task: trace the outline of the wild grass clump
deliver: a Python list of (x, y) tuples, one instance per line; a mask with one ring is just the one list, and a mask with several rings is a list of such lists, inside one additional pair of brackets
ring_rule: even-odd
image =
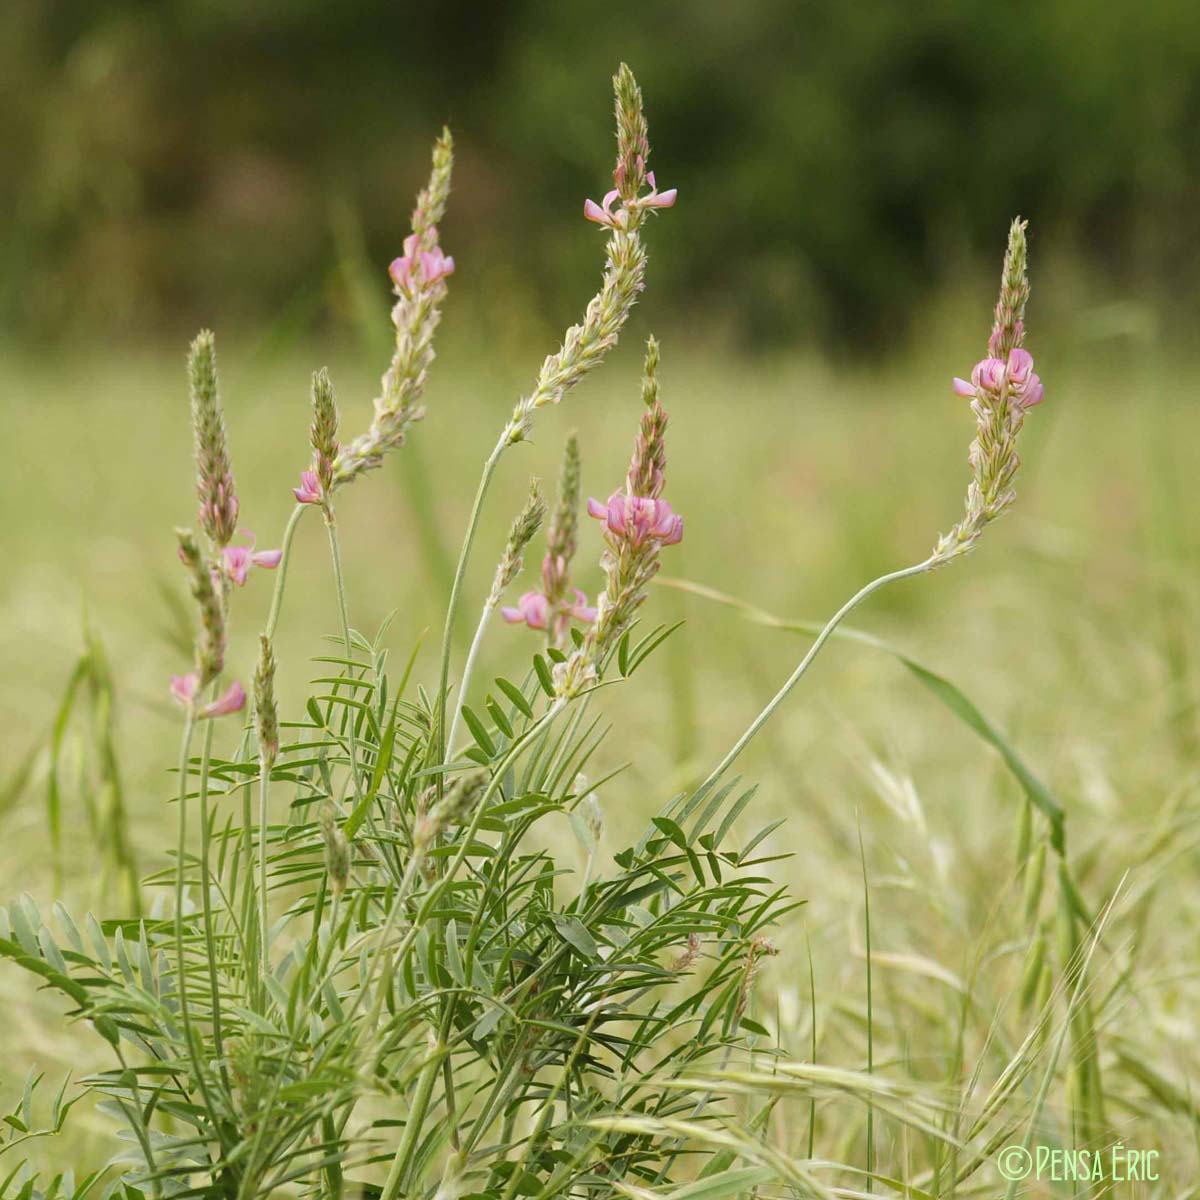
[[(336, 515), (340, 490), (383, 466), (420, 421), (436, 329), (455, 266), (440, 244), (454, 161), (449, 133), (440, 138), (400, 256), (393, 263), (395, 348), (367, 431), (346, 441), (330, 376), (312, 377), (311, 463), (299, 472), (295, 509), (277, 549), (261, 549), (244, 530), (221, 401), (213, 335), (200, 334), (189, 357), (198, 495), (197, 530), (178, 530), (178, 553), (194, 603), (193, 660), (169, 684), (181, 714), (174, 861), (102, 919), (43, 913), (25, 897), (0, 914), (0, 952), (63, 994), (116, 1060), (81, 1083), (122, 1130), (112, 1162), (87, 1178), (17, 1179), (25, 1195), (419, 1197), (736, 1196), (768, 1186), (820, 1198), (875, 1187), (944, 1196), (989, 1170), (995, 1146), (1030, 1135), (1064, 1055), (1082, 1135), (1105, 1137), (1096, 994), (1087, 967), (1099, 939), (1066, 861), (1061, 809), (966, 697), (926, 670), (922, 682), (1003, 753), (1026, 791), (1019, 859), (1029, 951), (1019, 998), (1032, 1023), (1025, 1041), (982, 1052), (969, 1087), (921, 1087), (875, 1057), (873, 1002), (866, 1005), (866, 1062), (821, 1066), (809, 1044), (787, 1045), (755, 997), (780, 918), (798, 904), (772, 875), (771, 825), (746, 831), (755, 792), (728, 772), (852, 609), (884, 585), (931, 571), (964, 554), (1011, 502), (1018, 432), (1042, 391), (1024, 343), (1025, 224), (1013, 223), (989, 351), (958, 391), (969, 396), (977, 427), (964, 520), (922, 561), (869, 582), (820, 629), (793, 674), (697, 788), (656, 799), (657, 814), (628, 847), (606, 851), (604, 811), (624, 782), (598, 765), (610, 688), (627, 687), (673, 627), (643, 624), (660, 565), (684, 535), (684, 518), (669, 504), (669, 428), (657, 341), (647, 341), (633, 452), (622, 484), (585, 508), (600, 526), (604, 586), (593, 606), (571, 578), (583, 546), (580, 445), (568, 438), (552, 507), (535, 480), (500, 552), (462, 670), (456, 672), (455, 631), (469, 586), (476, 530), (499, 463), (530, 436), (540, 409), (558, 402), (611, 352), (645, 283), (647, 219), (677, 199), (656, 186), (640, 89), (625, 66), (615, 77), (618, 152), (612, 190), (583, 214), (607, 232), (601, 288), (504, 423), (483, 468), (455, 571), (434, 679), (417, 682), (418, 634), (408, 631), (397, 663), (388, 626), (369, 636), (352, 625)], [(307, 514), (322, 514), (342, 628), (299, 712), (279, 706), (276, 681), (301, 669), (275, 655), (293, 542)], [(476, 679), (477, 656), (495, 609), (536, 646), (520, 678)], [(227, 661), (238, 590), (274, 578), (274, 593), (254, 666)], [(55, 1137), (77, 1097), (60, 1092), (39, 1124), (32, 1077), (0, 1155), (37, 1136)], [(815, 1152), (817, 1106), (843, 1112), (840, 1161)], [(540, 585), (503, 604), (545, 526)], [(568, 870), (552, 830), (566, 824), (586, 859), (581, 875)], [(104, 687), (97, 655), (83, 680)], [(1047, 879), (1058, 900), (1053, 917), (1042, 902)], [(128, 881), (133, 855), (113, 851)]]

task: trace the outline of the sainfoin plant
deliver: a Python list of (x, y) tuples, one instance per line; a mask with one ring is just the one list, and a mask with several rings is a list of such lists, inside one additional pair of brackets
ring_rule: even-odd
[[(778, 1107), (840, 1093), (866, 1100), (868, 1145), (856, 1188), (878, 1181), (873, 1122), (891, 1122), (930, 1142), (935, 1171), (915, 1194), (946, 1194), (995, 1137), (1002, 1106), (983, 1104), (976, 1124), (877, 1075), (818, 1067), (755, 1019), (756, 983), (778, 919), (796, 903), (773, 876), (765, 829), (746, 834), (755, 792), (729, 772), (852, 608), (886, 584), (928, 572), (965, 554), (1012, 501), (1019, 431), (1044, 392), (1025, 342), (1026, 226), (1013, 222), (988, 352), (954, 390), (969, 401), (976, 422), (965, 516), (919, 564), (875, 578), (833, 615), (782, 687), (698, 787), (663, 802), (639, 840), (614, 854), (605, 849), (602, 801), (623, 785), (599, 774), (603, 708), (673, 630), (646, 620), (658, 568), (684, 536), (684, 517), (670, 504), (669, 437), (657, 341), (648, 340), (628, 469), (585, 503), (578, 441), (569, 438), (552, 500), (534, 482), (486, 585), (474, 637), (460, 667), (452, 634), (473, 586), (476, 531), (498, 465), (531, 434), (540, 409), (560, 403), (612, 350), (645, 284), (648, 219), (676, 204), (676, 190), (657, 188), (639, 86), (626, 66), (614, 77), (618, 150), (612, 189), (582, 214), (605, 231), (605, 261), (599, 290), (503, 424), (482, 471), (448, 600), (436, 675), (422, 687), (414, 677), (415, 649), (398, 670), (382, 633), (371, 639), (353, 628), (338, 539), (338, 493), (382, 467), (421, 421), (436, 329), (456, 268), (440, 241), (454, 161), (449, 133), (440, 137), (400, 255), (390, 265), (396, 345), (366, 432), (345, 440), (329, 374), (312, 377), (311, 463), (297, 465), (294, 511), (276, 549), (245, 532), (221, 402), (213, 335), (198, 336), (188, 359), (199, 507), (195, 529), (178, 530), (178, 553), (196, 613), (194, 655), (165, 685), (180, 711), (174, 866), (147, 881), (149, 913), (74, 920), (60, 904), (48, 921), (27, 897), (0, 911), (0, 952), (58, 990), (111, 1050), (115, 1065), (82, 1081), (124, 1131), (110, 1166), (88, 1177), (23, 1183), (28, 1195), (111, 1193), (126, 1197), (522, 1197), (834, 1195), (833, 1165), (769, 1135)], [(319, 515), (325, 527), (340, 618), (339, 644), (301, 712), (280, 710), (275, 649), (294, 537)], [(255, 665), (227, 662), (227, 633), (243, 586), (275, 588)], [(477, 680), (478, 649), (488, 635), (525, 640), (532, 652), (523, 678)], [(556, 858), (540, 830), (566, 815), (587, 859), (581, 875)], [(601, 545), (604, 589), (592, 600), (573, 584), (572, 563), (587, 544)], [(59, 1126), (71, 1102), (59, 1097), (45, 1130), (24, 1109), (0, 1153)], [(1068, 955), (1072, 1029), (1086, 1018), (1076, 944)], [(537, 583), (517, 591), (526, 557), (540, 558)], [(1051, 986), (1039, 960), (1034, 989)]]

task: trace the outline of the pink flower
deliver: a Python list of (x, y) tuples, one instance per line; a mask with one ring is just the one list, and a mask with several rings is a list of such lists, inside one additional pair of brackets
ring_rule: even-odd
[(273, 569), (277, 567), (282, 557), (282, 550), (254, 551), (255, 537), (253, 533), (247, 530), (241, 530), (242, 535), (249, 539), (249, 546), (241, 547), (227, 546), (223, 552), (223, 568), (227, 576), (239, 586), (243, 586), (246, 582), (251, 566), (257, 566), (267, 569)]
[(621, 213), (613, 213), (612, 204), (619, 194), (618, 190), (614, 188), (605, 195), (602, 205), (597, 205), (591, 198), (585, 199), (583, 211), (586, 219), (595, 223), (615, 228), (619, 227), (623, 219)]
[(301, 475), (301, 486), (292, 490), (298, 502), (306, 504), (321, 503), (323, 498), (321, 486), (317, 473), (311, 470), (304, 470)]
[[(614, 188), (605, 195), (603, 202), (599, 205), (589, 198), (585, 200), (583, 211), (585, 218), (592, 222), (614, 228), (622, 228), (625, 222), (624, 209), (614, 212), (612, 206), (620, 193)], [(652, 190), (647, 195), (639, 197), (632, 201), (630, 205), (639, 208), (670, 208), (676, 203), (678, 189), (672, 188), (661, 193), (657, 191), (654, 172), (647, 172), (646, 180)]]
[(971, 381), (975, 388), (987, 391), (998, 391), (1003, 382), (1006, 366), (1004, 361), (998, 358), (988, 357), (977, 363), (972, 372)]
[(1033, 372), (1033, 357), (1026, 349), (1017, 347), (1010, 351), (1007, 361), (989, 356), (976, 364), (970, 381), (955, 377), (953, 381), (953, 389), (958, 395), (973, 398), (980, 390), (998, 394), (1006, 381), (1010, 387), (1013, 400), (1022, 408), (1032, 407), (1044, 401), (1044, 388), (1038, 375)]
[(246, 700), (246, 694), (241, 684), (236, 682), (231, 683), (223, 694), (200, 711), (200, 718), (211, 718), (230, 714), (239, 711), (244, 707)]
[[(246, 695), (241, 683), (233, 682), (221, 696), (200, 710), (197, 716), (202, 719), (218, 717), (239, 711), (245, 706)], [(193, 704), (200, 685), (200, 677), (196, 670), (184, 675), (172, 675), (170, 689), (172, 697), (184, 708), (190, 708)]]
[(1018, 398), (1021, 407), (1027, 409), (1042, 403), (1045, 397), (1044, 392), (1044, 387), (1038, 375), (1035, 373), (1030, 375), (1029, 379)]
[(597, 608), (588, 604), (586, 595), (582, 590), (576, 588), (572, 590), (576, 601), (574, 605), (563, 608), (564, 617), (574, 618), (584, 623), (590, 623), (595, 621), (597, 614)]
[(654, 172), (650, 171), (646, 174), (646, 179), (651, 189), (650, 194), (640, 198), (639, 202), (642, 206), (656, 208), (669, 208), (675, 204), (677, 197), (677, 189), (671, 188), (661, 193), (657, 191)]
[[(528, 591), (521, 596), (516, 607), (506, 606), (501, 609), (502, 618), (510, 624), (523, 623), (536, 630), (547, 630), (553, 611), (548, 599), (542, 592)], [(578, 589), (571, 589), (575, 599), (575, 604), (561, 607), (555, 620), (563, 630), (571, 617), (587, 624), (596, 619), (596, 607), (588, 605), (585, 593)]]
[(674, 512), (667, 500), (633, 496), (619, 490), (612, 493), (606, 505), (591, 497), (586, 505), (589, 515), (606, 523), (608, 531), (617, 538), (626, 540), (638, 547), (648, 539), (658, 540), (662, 545), (672, 545), (681, 541), (683, 534), (683, 518)]
[(186, 708), (191, 705), (199, 688), (199, 674), (196, 670), (184, 675), (171, 675), (170, 691), (173, 698), (182, 706)]
[(430, 284), (455, 272), (455, 263), (453, 257), (445, 255), (436, 244), (431, 251), (419, 251), (419, 236), (411, 233), (403, 242), (404, 254), (389, 265), (389, 272), (396, 286), (405, 291), (410, 291), (417, 287)]
[(536, 591), (529, 591), (520, 596), (517, 607), (505, 606), (500, 609), (504, 620), (510, 624), (525, 623), (530, 629), (543, 630), (548, 629), (549, 603), (545, 595)]

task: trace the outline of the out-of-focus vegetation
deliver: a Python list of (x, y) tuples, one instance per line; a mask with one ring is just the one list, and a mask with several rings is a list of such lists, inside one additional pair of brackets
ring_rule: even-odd
[(457, 196), (445, 230), (468, 292), (482, 282), (514, 312), (544, 316), (589, 288), (595, 250), (578, 230), (582, 197), (605, 190), (610, 116), (597, 100), (618, 60), (632, 62), (646, 91), (660, 181), (680, 188), (681, 203), (657, 236), (656, 290), (665, 308), (768, 340), (894, 344), (929, 295), (982, 256), (991, 272), (997, 234), (1016, 211), (1031, 217), (1036, 242), (1087, 265), (1093, 287), (1169, 294), (1180, 326), (1200, 271), (1200, 9), (1181, 0), (1098, 5), (1085, 0), (937, 0), (925, 4), (696, 0), (590, 5), (534, 0), (420, 5), (383, 0), (242, 3), (231, 0), (119, 0), (71, 6), (31, 0), (0, 9), (0, 209), (3, 213), (0, 322), (22, 333), (55, 338), (100, 330), (134, 337), (254, 318), (305, 328), (343, 316), (351, 301), (336, 270), (339, 243), (362, 232), (375, 262), (392, 257), (433, 135), (447, 121), (458, 136)]

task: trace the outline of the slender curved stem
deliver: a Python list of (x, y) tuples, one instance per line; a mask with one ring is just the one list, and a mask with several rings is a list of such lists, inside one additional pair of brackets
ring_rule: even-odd
[(494, 606), (489, 599), (484, 605), (469, 651), (458, 690), (452, 719), (445, 745), (446, 753), (452, 753), (469, 685), (478, 653), (483, 641), (486, 629)]
[(436, 752), (438, 763), (444, 758), (446, 746), (445, 733), (445, 716), (454, 623), (461, 596), (470, 555), (488, 489), (498, 463), (509, 443), (506, 435), (502, 435), (484, 464), (457, 564), (447, 609), (442, 642), (438, 692), (435, 702), (437, 706), (436, 734), (431, 743)]
[(697, 793), (704, 792), (717, 782), (771, 717), (806, 672), (830, 636), (845, 617), (868, 597), (888, 584), (927, 572), (940, 562), (935, 556), (918, 564), (880, 576), (863, 587), (844, 604), (825, 625), (793, 673), (759, 714), (717, 766), (697, 789)]
[(286, 525), (281, 546), (282, 554), (277, 570), (272, 600), (264, 632), (268, 638), (273, 638), (278, 622), (281, 610), (291, 552), (292, 543), (297, 525), (306, 508), (311, 506), (304, 504), (297, 504)]

